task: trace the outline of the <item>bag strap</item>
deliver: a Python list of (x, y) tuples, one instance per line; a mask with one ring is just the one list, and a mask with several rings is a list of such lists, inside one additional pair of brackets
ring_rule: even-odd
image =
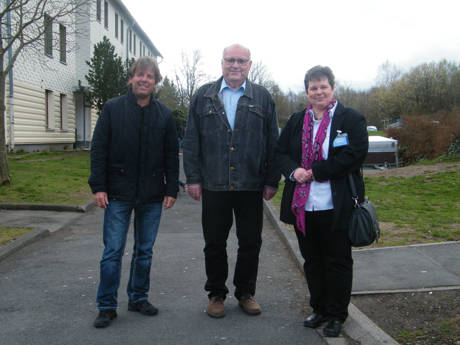
[(354, 208), (359, 207), (358, 196), (356, 189), (356, 187), (351, 173), (348, 174), (349, 185), (351, 190), (352, 196), (352, 198), (354, 202)]

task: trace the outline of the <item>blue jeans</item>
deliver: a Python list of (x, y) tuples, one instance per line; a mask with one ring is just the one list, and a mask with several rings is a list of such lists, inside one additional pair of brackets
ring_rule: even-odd
[(97, 296), (98, 309), (103, 310), (117, 309), (117, 293), (120, 281), (122, 261), (131, 215), (134, 209), (134, 244), (127, 293), (130, 301), (136, 303), (147, 299), (150, 286), (150, 272), (152, 257), (152, 249), (157, 235), (162, 209), (162, 203), (138, 204), (132, 202), (111, 200), (104, 213), (103, 241), (105, 246), (100, 264), (100, 281)]

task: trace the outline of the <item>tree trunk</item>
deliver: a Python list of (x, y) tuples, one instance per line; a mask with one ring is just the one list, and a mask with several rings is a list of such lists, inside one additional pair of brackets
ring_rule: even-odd
[(5, 103), (5, 82), (6, 80), (2, 70), (0, 73), (0, 185), (9, 184), (11, 181), (8, 164), (7, 155), (6, 139), (5, 132), (6, 134), (5, 123), (5, 116), (6, 116), (5, 112), (6, 108)]

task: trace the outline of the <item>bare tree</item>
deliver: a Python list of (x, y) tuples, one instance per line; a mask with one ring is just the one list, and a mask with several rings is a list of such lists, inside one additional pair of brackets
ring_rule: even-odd
[(251, 82), (258, 84), (265, 87), (266, 88), (270, 91), (272, 92), (275, 90), (273, 90), (276, 84), (273, 80), (271, 74), (268, 69), (266, 65), (261, 62), (263, 61), (255, 61), (257, 62), (253, 62), (248, 78)]
[(182, 51), (182, 64), (179, 69), (179, 71), (176, 70), (176, 76), (175, 74), (177, 90), (179, 94), (179, 98), (182, 106), (188, 107), (195, 91), (208, 79), (206, 75), (202, 70), (201, 65), (201, 54), (199, 50), (195, 50), (189, 55)]
[[(5, 112), (6, 108), (5, 101), (6, 80), (9, 73), (12, 69), (19, 55), (27, 48), (33, 51), (38, 51), (43, 52), (43, 49), (49, 49), (58, 44), (58, 34), (54, 37), (48, 29), (50, 23), (57, 21), (68, 24), (68, 28), (74, 28), (75, 18), (74, 14), (90, 0), (5, 0), (0, 3), (1, 8), (0, 13), (0, 185), (11, 182), (7, 159), (7, 154), (5, 138)], [(46, 47), (44, 37), (47, 36)], [(71, 34), (70, 30), (67, 34)]]
[(390, 85), (399, 79), (400, 79), (403, 73), (402, 72), (396, 65), (391, 63), (388, 60), (378, 67), (378, 75), (376, 79), (376, 83), (378, 87), (387, 87), (392, 86)]

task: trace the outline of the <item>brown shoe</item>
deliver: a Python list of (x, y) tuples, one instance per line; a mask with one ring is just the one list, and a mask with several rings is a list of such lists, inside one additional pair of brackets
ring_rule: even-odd
[(212, 317), (217, 318), (221, 318), (225, 316), (224, 307), (224, 300), (223, 298), (219, 296), (214, 296), (216, 297), (212, 297), (209, 299), (209, 303), (207, 309), (207, 314)]
[(262, 310), (261, 309), (260, 305), (257, 303), (252, 295), (243, 295), (239, 300), (239, 305), (243, 310), (245, 312), (250, 315), (256, 315), (260, 314)]

